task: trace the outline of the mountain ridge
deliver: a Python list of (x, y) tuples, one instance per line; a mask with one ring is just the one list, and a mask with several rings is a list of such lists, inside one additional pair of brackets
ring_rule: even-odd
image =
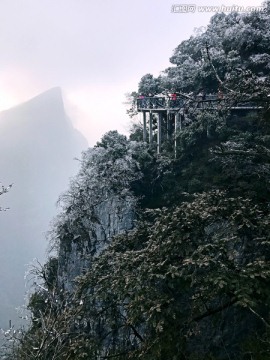
[[(29, 263), (34, 258), (38, 258), (42, 262), (44, 258), (47, 245), (45, 239), (45, 233), (48, 229), (50, 220), (56, 215), (55, 204), (60, 193), (68, 186), (69, 178), (76, 173), (78, 165), (73, 159), (80, 156), (81, 151), (87, 148), (87, 141), (79, 131), (72, 127), (72, 123), (65, 111), (61, 88), (52, 88), (19, 105), (0, 113), (0, 180), (3, 185), (14, 184), (9, 193), (1, 197), (1, 207), (8, 207), (9, 211), (0, 213), (0, 231), (2, 250), (0, 257), (0, 270), (2, 274), (0, 281), (2, 293), (0, 297), (1, 308), (0, 315), (0, 326), (6, 327), (10, 318), (14, 323), (16, 315), (13, 309), (23, 303), (25, 264)], [(13, 285), (8, 279), (13, 277)]]

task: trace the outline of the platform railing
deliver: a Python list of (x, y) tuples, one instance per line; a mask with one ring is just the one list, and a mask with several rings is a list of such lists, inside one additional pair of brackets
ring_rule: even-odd
[[(226, 99), (218, 97), (218, 95), (206, 95), (205, 97), (201, 96), (197, 96), (193, 99), (186, 99), (178, 97), (174, 100), (170, 98), (164, 97), (146, 97), (137, 99), (137, 108), (139, 111), (148, 110), (154, 110), (179, 109), (191, 106), (197, 108), (201, 109), (214, 108), (218, 109), (219, 108), (226, 105)], [(265, 105), (265, 101), (241, 101), (241, 102), (233, 104), (232, 108), (242, 108), (257, 109), (262, 107)]]
[(170, 99), (165, 97), (143, 97), (145, 98), (141, 98), (137, 99), (137, 108), (140, 109), (159, 109), (176, 108), (180, 108), (184, 106), (184, 99), (182, 98), (178, 98), (175, 100)]

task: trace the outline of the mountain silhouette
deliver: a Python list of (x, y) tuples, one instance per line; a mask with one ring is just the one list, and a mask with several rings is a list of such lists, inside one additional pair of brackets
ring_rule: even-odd
[(13, 185), (9, 192), (0, 197), (0, 206), (10, 210), (0, 212), (0, 309), (0, 327), (6, 328), (11, 320), (16, 322), (17, 317), (14, 308), (24, 302), (25, 285), (24, 276), (26, 266), (33, 258), (37, 258), (42, 262), (45, 257), (47, 245), (45, 234), (49, 229), (49, 223), (56, 214), (56, 203), (59, 196), (68, 186), (70, 177), (76, 174), (79, 165), (75, 158), (80, 156), (81, 151), (87, 148), (87, 140), (73, 126), (65, 111), (63, 100), (60, 88), (53, 88), (22, 104), (0, 113), (0, 182), (6, 186), (12, 183)]

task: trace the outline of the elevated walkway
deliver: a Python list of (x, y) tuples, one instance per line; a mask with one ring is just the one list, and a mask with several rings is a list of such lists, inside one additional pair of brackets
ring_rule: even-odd
[(215, 111), (223, 109), (228, 109), (234, 112), (240, 112), (244, 113), (262, 110), (270, 101), (248, 101), (234, 102), (232, 105), (232, 100), (213, 94), (208, 95), (198, 95), (194, 97), (174, 96), (175, 97), (160, 96), (146, 97), (142, 96), (137, 99), (137, 111), (143, 114), (143, 140), (147, 142), (147, 123), (148, 121), (149, 144), (153, 143), (153, 114), (158, 114), (157, 127), (157, 152), (160, 153), (161, 149), (161, 144), (163, 139), (162, 128), (164, 128), (164, 121), (167, 125), (167, 139), (169, 133), (168, 129), (173, 126), (175, 149), (176, 152), (177, 143), (176, 134), (184, 126), (192, 121), (185, 115), (195, 110), (202, 110)]
[[(224, 98), (220, 98), (216, 95), (206, 95), (205, 98), (198, 96), (194, 98), (190, 99), (186, 99), (182, 97), (178, 97), (174, 100), (166, 97), (146, 97), (137, 99), (137, 109), (139, 112), (144, 111), (151, 112), (168, 111), (175, 112), (187, 107), (205, 109), (218, 109), (221, 107), (225, 107), (229, 105), (228, 101)], [(229, 108), (233, 110), (236, 109), (262, 109), (265, 101), (250, 101), (246, 102), (241, 102), (237, 103)]]

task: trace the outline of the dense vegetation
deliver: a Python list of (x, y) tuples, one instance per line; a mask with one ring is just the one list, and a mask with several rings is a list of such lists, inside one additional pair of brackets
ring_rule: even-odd
[[(138, 124), (128, 139), (114, 131), (107, 133), (95, 147), (84, 153), (80, 172), (71, 184), (69, 192), (61, 196), (62, 210), (51, 233), (53, 245), (59, 253), (49, 258), (45, 266), (37, 270), (42, 283), (31, 296), (29, 304), (33, 321), (28, 331), (15, 333), (10, 359), (147, 359), (151, 360), (208, 359), (267, 360), (270, 355), (270, 223), (269, 192), (270, 170), (270, 116), (269, 111), (270, 77), (270, 5), (268, 1), (266, 11), (247, 14), (215, 14), (205, 32), (181, 43), (175, 50), (171, 58), (172, 66), (156, 79), (148, 73), (140, 80), (138, 92), (132, 94), (135, 100), (138, 93), (157, 94), (163, 91), (174, 91), (191, 98), (203, 89), (207, 94), (222, 91), (228, 101), (226, 107), (213, 111), (190, 110), (192, 122), (178, 133), (178, 157), (166, 143), (160, 156), (140, 140), (141, 128)], [(93, 208), (104, 199), (114, 196), (130, 201), (136, 206), (136, 226), (131, 230), (116, 236), (98, 255), (85, 253), (85, 269), (76, 279), (72, 291), (65, 290), (59, 279), (60, 249), (77, 239), (82, 246), (92, 230), (92, 225), (95, 221)], [(229, 110), (235, 101), (262, 101), (263, 109), (257, 111), (236, 114)], [(133, 107), (129, 113), (133, 115), (137, 110)]]

